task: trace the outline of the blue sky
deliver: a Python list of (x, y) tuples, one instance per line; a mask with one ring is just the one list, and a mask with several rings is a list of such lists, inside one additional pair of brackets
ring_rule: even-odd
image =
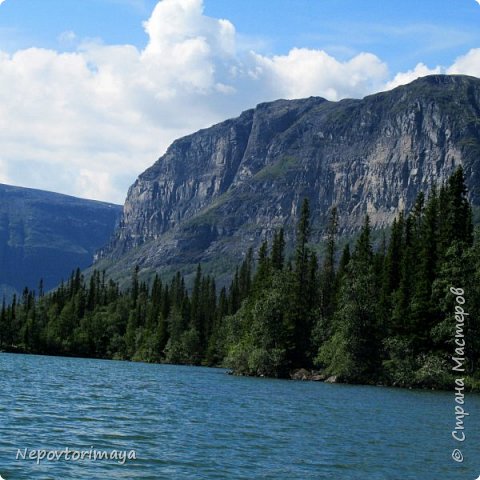
[(321, 0), (104, 0), (3, 0), (0, 9), (0, 182), (47, 189), (93, 198), (122, 202), (128, 187), (139, 173), (155, 161), (175, 138), (235, 115), (261, 101), (317, 95), (333, 100), (348, 97), (356, 97), (391, 88), (428, 73), (465, 73), (480, 77), (480, 5), (474, 0), (437, 1)]
[[(470, 48), (480, 45), (480, 5), (474, 0), (405, 0), (401, 2), (370, 0), (204, 0), (205, 15), (231, 20), (245, 45), (265, 54), (286, 54), (293, 47), (323, 49), (341, 59), (346, 59), (362, 51), (372, 52), (387, 62), (393, 71), (408, 70), (421, 61), (431, 66), (448, 65)], [(79, 39), (98, 38), (109, 44), (129, 43), (141, 48), (149, 41), (141, 23), (147, 19), (158, 1), (154, 0), (5, 0), (0, 15), (1, 46), (8, 51), (34, 46), (64, 50), (74, 49), (75, 45), (61, 40), (62, 32), (73, 31)]]
[(339, 58), (346, 59), (362, 51), (372, 52), (388, 62), (393, 72), (412, 68), (420, 61), (432, 65), (452, 63), (455, 58), (473, 46), (480, 44), (480, 7), (475, 1), (421, 0), (404, 0), (400, 1), (384, 0), (246, 0), (239, 2), (218, 0), (206, 1), (206, 12), (214, 16), (225, 16), (236, 25), (240, 33), (265, 39), (268, 54), (286, 53), (294, 46), (325, 50)]

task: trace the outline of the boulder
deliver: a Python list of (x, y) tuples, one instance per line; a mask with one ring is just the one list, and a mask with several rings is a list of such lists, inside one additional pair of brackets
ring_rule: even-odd
[(292, 371), (290, 377), (294, 380), (310, 380), (312, 375), (311, 376), (311, 372), (303, 368)]

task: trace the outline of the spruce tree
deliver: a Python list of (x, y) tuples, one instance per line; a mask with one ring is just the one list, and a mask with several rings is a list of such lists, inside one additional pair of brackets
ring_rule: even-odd
[(294, 304), (291, 312), (294, 328), (294, 337), (295, 341), (292, 353), (292, 364), (294, 367), (307, 366), (311, 363), (310, 355), (311, 335), (312, 328), (311, 293), (314, 286), (310, 284), (312, 277), (309, 271), (311, 254), (308, 244), (311, 231), (310, 222), (310, 211), (309, 202), (306, 197), (302, 204), (300, 217), (297, 228), (297, 242), (295, 255), (294, 278)]
[(366, 216), (364, 224), (351, 259), (346, 268), (341, 287), (339, 306), (335, 316), (335, 330), (331, 339), (321, 347), (317, 360), (318, 365), (325, 367), (327, 372), (333, 375), (337, 375), (344, 381), (366, 383), (374, 381), (378, 377), (381, 363), (381, 340), (379, 336), (377, 301), (378, 292), (374, 273), (373, 262), (374, 257), (371, 242), (371, 230), (368, 216)]
[(473, 242), (473, 236), (472, 213), (471, 207), (467, 197), (467, 190), (463, 168), (460, 166), (448, 180), (449, 211), (447, 215), (450, 229), (450, 242), (457, 241), (463, 242), (470, 247)]
[(274, 269), (280, 271), (284, 268), (285, 252), (285, 247), (286, 245), (284, 237), (284, 229), (282, 228), (277, 232), (275, 232), (272, 245), (271, 260), (271, 264)]
[(327, 233), (325, 255), (320, 280), (320, 305), (322, 318), (323, 317), (330, 320), (335, 308), (336, 287), (335, 278), (336, 274), (335, 269), (336, 241), (338, 230), (338, 216), (337, 209), (335, 206), (331, 212), (329, 222), (327, 228)]

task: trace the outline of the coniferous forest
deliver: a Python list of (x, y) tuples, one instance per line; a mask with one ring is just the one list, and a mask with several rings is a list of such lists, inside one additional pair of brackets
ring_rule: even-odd
[[(319, 259), (310, 240), (310, 214), (308, 200), (303, 201), (294, 250), (287, 258), (284, 231), (276, 232), (270, 246), (266, 241), (257, 253), (250, 250), (235, 273), (230, 287), (217, 291), (214, 277), (204, 275), (199, 265), (192, 289), (187, 290), (184, 278), (178, 273), (167, 283), (156, 277), (150, 285), (140, 281), (138, 268), (133, 272), (129, 290), (121, 291), (118, 285), (97, 270), (86, 281), (79, 269), (53, 292), (44, 294), (41, 283), (36, 293), (27, 289), (10, 304), (3, 303), (0, 316), (0, 350), (33, 353), (229, 367), (237, 374), (288, 377), (296, 368), (315, 370), (324, 377), (334, 376), (341, 382), (437, 388), (450, 388), (458, 374), (452, 371), (452, 357), (464, 358), (465, 372), (461, 373), (468, 387), (478, 389), (480, 385), (479, 359), (480, 349), (480, 236), (474, 234), (471, 207), (468, 201), (463, 171), (460, 167), (442, 187), (432, 190), (427, 198), (420, 193), (411, 212), (399, 215), (381, 242), (374, 249), (368, 215), (355, 243), (338, 252), (337, 213), (333, 208), (326, 233), (323, 258)], [(462, 330), (462, 348), (456, 343), (455, 298), (450, 288), (464, 289), (466, 318)]]

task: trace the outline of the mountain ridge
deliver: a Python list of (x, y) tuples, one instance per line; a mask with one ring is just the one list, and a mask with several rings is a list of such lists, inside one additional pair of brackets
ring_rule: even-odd
[(44, 289), (49, 290), (68, 277), (73, 269), (87, 267), (92, 263), (95, 251), (108, 241), (119, 219), (121, 206), (99, 201), (82, 199), (72, 196), (30, 188), (0, 184), (0, 295), (10, 298), (14, 294), (20, 294), (25, 287), (36, 290), (41, 279), (43, 279)]
[(278, 228), (286, 227), (287, 241), (293, 240), (295, 222), (301, 200), (305, 197), (311, 200), (314, 234), (321, 238), (330, 207), (336, 205), (339, 212), (341, 234), (353, 233), (360, 227), (365, 213), (369, 213), (374, 227), (387, 227), (399, 211), (410, 209), (419, 190), (445, 181), (456, 166), (463, 164), (473, 204), (480, 204), (478, 156), (480, 152), (480, 80), (474, 77), (434, 75), (421, 78), (407, 85), (359, 99), (346, 99), (333, 103), (320, 97), (262, 103), (234, 118), (176, 140), (158, 160), (139, 177), (129, 190), (120, 224), (111, 243), (100, 251), (98, 265), (118, 278), (137, 264), (146, 271), (171, 271), (183, 268), (191, 269), (196, 262), (219, 263), (219, 257), (228, 265), (234, 265), (251, 246), (256, 248)]

